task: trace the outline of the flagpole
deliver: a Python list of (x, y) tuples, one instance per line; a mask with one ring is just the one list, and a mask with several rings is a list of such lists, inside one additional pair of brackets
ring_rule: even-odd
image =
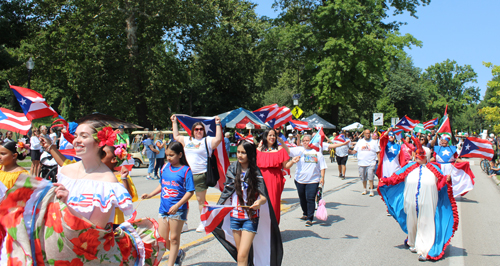
[(9, 81), (8, 79), (7, 81), (9, 85), (10, 88), (11, 85)]

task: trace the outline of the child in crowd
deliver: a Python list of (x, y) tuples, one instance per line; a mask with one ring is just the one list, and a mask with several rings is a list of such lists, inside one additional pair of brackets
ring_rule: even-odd
[[(11, 189), (18, 177), (20, 173), (30, 174), (26, 170), (17, 164), (17, 160), (21, 160), (25, 159), (29, 146), (22, 142), (16, 143), (18, 142), (10, 141), (12, 142), (7, 142), (0, 145), (0, 202), (5, 194), (6, 190)], [(0, 243), (1, 245), (1, 238)]]
[(181, 143), (177, 142), (171, 142), (166, 151), (166, 156), (168, 163), (164, 165), (161, 171), (160, 184), (155, 190), (148, 194), (142, 194), (141, 199), (148, 199), (161, 192), (161, 203), (159, 211), (160, 222), (159, 223), (159, 232), (166, 242), (166, 246), (170, 252), (168, 266), (181, 265), (186, 253), (180, 249), (180, 237), (182, 228), (187, 218), (188, 206), (187, 202), (193, 195), (195, 190), (192, 173), (185, 156), (184, 149)]
[(260, 192), (265, 187), (264, 182), (256, 162), (256, 145), (247, 141), (241, 141), (237, 148), (237, 161), (232, 163), (229, 167), (225, 187), (218, 204), (223, 204), (228, 198), (231, 202), (232, 206), (249, 206), (247, 207), (236, 207), (230, 214), (230, 227), (233, 233), (237, 251), (237, 260), (238, 266), (248, 265), (249, 253), (259, 225), (259, 210), (261, 205), (266, 203), (267, 199), (263, 194), (266, 192)]

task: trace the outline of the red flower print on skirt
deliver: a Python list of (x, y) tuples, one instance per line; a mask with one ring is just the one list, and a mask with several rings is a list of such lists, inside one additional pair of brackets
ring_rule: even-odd
[(74, 245), (73, 250), (78, 256), (82, 255), (88, 260), (94, 260), (98, 258), (96, 256), (100, 243), (98, 239), (99, 235), (98, 231), (93, 229), (89, 229), (89, 230), (81, 234), (76, 238), (70, 240)]

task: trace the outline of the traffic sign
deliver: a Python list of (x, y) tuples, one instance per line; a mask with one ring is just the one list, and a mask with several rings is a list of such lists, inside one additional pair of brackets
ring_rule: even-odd
[(378, 126), (383, 126), (383, 113), (373, 113), (373, 125)]
[(297, 119), (303, 114), (303, 111), (300, 107), (296, 106), (295, 107), (292, 111), (293, 116)]

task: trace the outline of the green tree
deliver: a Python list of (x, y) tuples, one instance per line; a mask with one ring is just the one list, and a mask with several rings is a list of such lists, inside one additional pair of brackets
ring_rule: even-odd
[(428, 110), (426, 117), (429, 118), (442, 115), (445, 109), (448, 104), (448, 113), (452, 118), (460, 113), (465, 111), (468, 105), (478, 103), (479, 99), (479, 88), (471, 85), (477, 82), (477, 75), (470, 65), (466, 65), (462, 66), (458, 65), (456, 61), (448, 59), (441, 63), (436, 63), (435, 65), (428, 67), (422, 75), (423, 83), (429, 96), (427, 104)]
[(493, 128), (496, 133), (500, 132), (500, 65), (494, 65), (489, 62), (482, 62), (486, 67), (491, 68), (492, 75), (492, 79), (487, 83), (487, 95), (490, 95), (490, 97), (484, 99), (483, 102), (485, 102), (483, 106), (480, 110), (480, 114), (484, 115), (485, 120), (495, 126)]

